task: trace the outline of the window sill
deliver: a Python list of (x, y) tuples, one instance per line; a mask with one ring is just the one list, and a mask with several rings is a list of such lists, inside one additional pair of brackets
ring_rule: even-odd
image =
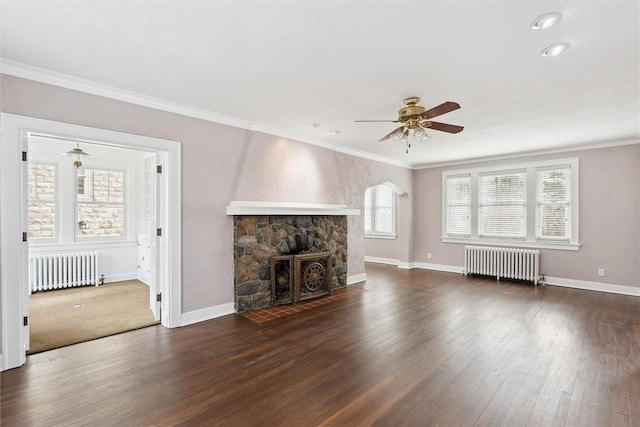
[(50, 243), (40, 242), (36, 243), (32, 241), (29, 244), (29, 249), (35, 252), (42, 252), (45, 250), (51, 251), (78, 250), (87, 250), (99, 248), (124, 248), (138, 245), (136, 240), (120, 240), (118, 241), (98, 241), (86, 242), (64, 243)]
[(448, 243), (469, 244), (495, 246), (502, 246), (528, 248), (562, 250), (573, 251), (578, 251), (581, 245), (580, 243), (572, 243), (560, 242), (556, 243), (550, 242), (533, 241), (511, 240), (474, 239), (468, 238), (458, 238), (445, 236), (441, 236), (441, 241), (444, 243)]
[(364, 238), (381, 239), (396, 239), (398, 235), (394, 234), (365, 234)]

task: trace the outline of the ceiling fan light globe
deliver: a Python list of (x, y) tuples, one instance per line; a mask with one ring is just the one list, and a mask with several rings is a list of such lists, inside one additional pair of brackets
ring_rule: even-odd
[(413, 136), (415, 139), (419, 139), (421, 140), (425, 138), (426, 134), (426, 132), (421, 128), (416, 128), (413, 132)]

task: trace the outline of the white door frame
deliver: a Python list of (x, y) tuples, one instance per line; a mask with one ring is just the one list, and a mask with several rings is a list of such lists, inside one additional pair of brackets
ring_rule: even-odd
[(163, 255), (165, 260), (159, 273), (164, 277), (162, 310), (167, 314), (162, 316), (162, 325), (169, 328), (181, 326), (181, 146), (179, 142), (21, 116), (2, 113), (0, 118), (0, 295), (2, 344), (0, 358), (0, 371), (20, 366), (26, 362), (25, 345), (28, 341), (28, 328), (23, 326), (23, 318), (28, 309), (22, 302), (24, 296), (28, 291), (27, 267), (28, 263), (28, 244), (22, 241), (22, 233), (26, 231), (26, 213), (21, 207), (25, 202), (26, 195), (21, 186), (23, 140), (30, 134), (42, 134), (111, 146), (162, 153), (166, 161), (163, 165), (163, 197), (165, 202), (163, 206)]

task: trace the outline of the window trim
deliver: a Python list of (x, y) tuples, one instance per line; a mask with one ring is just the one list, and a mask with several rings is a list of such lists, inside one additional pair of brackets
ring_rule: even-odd
[(364, 206), (366, 199), (366, 191), (371, 190), (370, 194), (372, 194), (371, 199), (371, 214), (372, 228), (375, 228), (375, 212), (376, 208), (375, 203), (375, 189), (378, 187), (387, 187), (392, 193), (392, 204), (391, 208), (392, 214), (392, 232), (366, 231), (364, 231), (364, 238), (383, 239), (397, 239), (397, 194), (394, 189), (384, 184), (379, 184), (377, 185), (371, 186), (365, 189), (365, 194), (363, 202), (363, 217), (365, 212)]
[[(570, 250), (578, 251), (581, 245), (579, 239), (579, 158), (563, 158), (551, 160), (466, 169), (448, 170), (442, 171), (441, 218), (441, 242), (446, 243), (457, 243), (491, 245), (508, 245), (516, 247), (523, 247), (547, 249)], [(481, 174), (502, 173), (520, 169), (524, 169), (526, 173), (526, 213), (525, 238), (507, 238), (485, 237), (480, 236), (478, 232), (479, 223), (478, 178)], [(568, 220), (570, 224), (570, 240), (546, 239), (538, 238), (536, 232), (537, 227), (536, 172), (541, 169), (551, 169), (565, 167), (570, 169), (569, 184), (570, 188), (569, 199), (571, 214)], [(446, 231), (447, 223), (447, 178), (469, 174), (471, 178), (471, 235), (467, 237), (460, 235), (448, 235)]]

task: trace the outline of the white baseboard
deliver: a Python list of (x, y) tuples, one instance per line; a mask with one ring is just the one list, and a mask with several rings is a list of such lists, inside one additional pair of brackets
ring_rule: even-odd
[(200, 322), (235, 313), (234, 303), (231, 302), (198, 310), (182, 313), (181, 317), (180, 326), (185, 326)]
[(360, 273), (362, 274), (358, 274), (352, 275), (347, 277), (347, 285), (350, 285), (361, 282), (366, 281), (367, 279), (366, 273)]
[(0, 354), (0, 372), (4, 371), (5, 369), (3, 354), (1, 352)]
[[(544, 281), (544, 285), (559, 286), (578, 289), (589, 290), (635, 296), (640, 296), (640, 287), (636, 287), (603, 283), (578, 280), (545, 276)], [(414, 262), (415, 268), (434, 270), (463, 274), (464, 267), (456, 266)]]
[(463, 272), (463, 267), (447, 265), (437, 264), (418, 262), (402, 262), (397, 260), (386, 258), (371, 257), (365, 256), (365, 261), (368, 262), (378, 263), (392, 265), (396, 265), (400, 269), (416, 269), (414, 268), (433, 270), (446, 272), (461, 273)]
[(415, 263), (411, 262), (399, 262), (398, 261), (397, 266), (399, 269), (412, 269), (416, 268)]
[[(579, 289), (635, 296), (640, 296), (640, 287), (629, 286), (579, 280), (545, 276), (544, 281), (544, 285), (558, 286)], [(365, 261), (385, 264), (396, 265), (401, 269), (423, 269), (463, 274), (464, 267), (458, 266), (417, 262), (406, 263), (391, 259), (371, 257), (365, 257)]]
[(392, 265), (396, 265), (400, 264), (398, 259), (394, 259), (378, 257), (365, 256), (364, 259), (365, 262), (369, 262), (383, 264)]
[(413, 263), (415, 268), (432, 270), (462, 274), (464, 269), (462, 266), (458, 266), (438, 264), (418, 262)]
[(110, 275), (105, 275), (105, 283), (109, 283), (121, 281), (132, 280), (138, 280), (138, 276), (137, 272), (132, 272), (134, 273), (126, 273)]
[(596, 282), (578, 280), (561, 278), (545, 276), (544, 281), (545, 285), (557, 286), (596, 291), (635, 296), (640, 296), (640, 287), (636, 287)]
[(364, 258), (365, 262), (368, 262), (388, 265), (392, 265), (396, 266), (400, 269), (411, 269), (415, 268), (414, 263), (402, 262), (397, 259), (394, 259), (378, 257), (365, 256)]

